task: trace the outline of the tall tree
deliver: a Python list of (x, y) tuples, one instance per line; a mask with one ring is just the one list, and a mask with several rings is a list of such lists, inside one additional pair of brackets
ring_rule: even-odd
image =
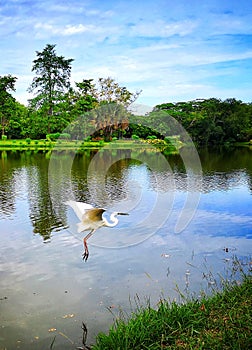
[(10, 91), (15, 91), (15, 83), (17, 79), (17, 78), (10, 75), (5, 75), (7, 76), (0, 76), (0, 110), (1, 134), (4, 135), (7, 127), (8, 127), (9, 121), (13, 112), (14, 109), (15, 111), (15, 102), (16, 104), (15, 98), (11, 95)]
[(95, 91), (95, 86), (93, 83), (93, 79), (83, 79), (83, 81), (81, 82), (76, 82), (75, 84), (77, 88), (77, 91), (75, 91), (75, 111), (76, 111), (80, 114), (91, 110), (97, 106), (98, 102), (96, 98), (95, 97), (96, 89)]
[(128, 91), (126, 87), (122, 87), (113, 79), (109, 77), (107, 78), (99, 78), (98, 82), (97, 97), (98, 101), (102, 103), (104, 102), (107, 103), (115, 103), (123, 105), (124, 108), (128, 108), (130, 104), (131, 104), (136, 101), (136, 100), (142, 91), (138, 91), (134, 93)]
[(98, 107), (92, 111), (93, 125), (95, 125), (97, 129), (95, 135), (99, 134), (107, 140), (111, 139), (114, 133), (118, 137), (120, 137), (125, 129), (128, 127), (128, 123), (129, 113), (127, 109), (136, 100), (142, 91), (138, 91), (134, 93), (130, 92), (126, 87), (121, 87), (113, 78), (107, 77), (109, 78), (99, 78), (97, 86), (92, 86), (95, 88), (91, 91), (98, 102)]
[(42, 107), (46, 111), (46, 115), (48, 119), (48, 132), (50, 132), (50, 125), (54, 110), (54, 107), (57, 102), (70, 86), (71, 66), (73, 59), (66, 59), (62, 56), (57, 56), (55, 49), (56, 45), (47, 44), (42, 52), (36, 51), (37, 57), (33, 62), (32, 71), (36, 73), (36, 75), (33, 79), (32, 83), (27, 91), (34, 93), (36, 97), (30, 100), (30, 106), (36, 109)]

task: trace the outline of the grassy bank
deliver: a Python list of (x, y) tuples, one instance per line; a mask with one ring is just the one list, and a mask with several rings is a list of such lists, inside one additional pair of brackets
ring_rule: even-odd
[(55, 148), (60, 149), (75, 149), (80, 147), (91, 148), (99, 148), (104, 146), (104, 143), (98, 142), (89, 142), (67, 141), (61, 140), (57, 141), (53, 141), (45, 139), (43, 140), (38, 140), (25, 139), (21, 140), (1, 140), (0, 143), (0, 150), (51, 150)]
[(10, 150), (23, 151), (27, 150), (32, 151), (37, 151), (64, 150), (75, 150), (73, 151), (88, 149), (92, 148), (99, 149), (105, 146), (108, 146), (117, 149), (129, 149), (136, 148), (153, 150), (162, 151), (166, 152), (167, 154), (178, 153), (178, 149), (183, 145), (179, 140), (176, 144), (176, 148), (173, 143), (167, 143), (162, 140), (130, 140), (132, 139), (124, 140), (114, 140), (113, 142), (95, 141), (75, 141), (61, 140), (53, 141), (48, 139), (38, 140), (32, 140), (28, 138), (21, 140), (0, 140), (0, 150)]
[(151, 350), (172, 349), (249, 349), (252, 343), (252, 277), (246, 276), (242, 284), (233, 286), (228, 286), (221, 292), (209, 297), (198, 300), (190, 301), (183, 305), (162, 301), (159, 305), (158, 309), (154, 309), (148, 306), (147, 307), (139, 308), (137, 312), (133, 314), (129, 320), (119, 319), (111, 329), (108, 335), (103, 334), (99, 334), (97, 338), (97, 343), (92, 348), (92, 350), (139, 350), (147, 349)]

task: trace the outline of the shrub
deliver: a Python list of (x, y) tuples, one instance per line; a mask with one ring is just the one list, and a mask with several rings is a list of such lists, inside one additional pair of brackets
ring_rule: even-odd
[(132, 137), (133, 140), (139, 140), (141, 138), (137, 135), (133, 134)]
[(31, 143), (31, 139), (30, 138), (26, 138), (26, 143), (29, 144)]
[(68, 133), (63, 133), (60, 135), (61, 139), (69, 140), (71, 137), (72, 136)]
[(165, 142), (169, 144), (172, 143), (171, 138), (166, 136), (164, 139)]
[(58, 132), (56, 133), (51, 133), (46, 135), (46, 139), (50, 141), (54, 141), (60, 137), (60, 133)]
[(5, 141), (7, 140), (7, 136), (6, 135), (2, 135), (1, 138), (4, 142)]

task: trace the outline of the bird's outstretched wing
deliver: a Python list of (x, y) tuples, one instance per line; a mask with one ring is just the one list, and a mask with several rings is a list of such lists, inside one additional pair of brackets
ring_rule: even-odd
[(83, 214), (81, 222), (77, 224), (77, 229), (78, 233), (79, 233), (86, 230), (95, 230), (104, 225), (104, 221), (103, 220), (102, 215), (105, 210), (106, 209), (98, 208), (93, 208), (89, 209), (86, 209), (85, 213)]
[(98, 222), (103, 220), (102, 215), (106, 210), (102, 208), (94, 208), (86, 210), (85, 214), (82, 219), (84, 223), (87, 219), (87, 221), (92, 222)]
[(88, 210), (93, 209), (93, 206), (87, 203), (72, 201), (74, 200), (71, 200), (64, 203), (64, 204), (68, 205), (72, 208), (79, 219), (82, 220), (83, 216), (84, 213)]

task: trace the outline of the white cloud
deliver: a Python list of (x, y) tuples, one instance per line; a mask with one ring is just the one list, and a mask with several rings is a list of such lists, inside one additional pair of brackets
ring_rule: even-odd
[(131, 35), (134, 35), (146, 37), (169, 37), (175, 35), (184, 36), (189, 34), (193, 32), (196, 28), (198, 24), (194, 21), (187, 20), (181, 21), (177, 21), (169, 23), (162, 20), (152, 21), (151, 25), (149, 22), (139, 23), (133, 26), (131, 31)]
[(38, 22), (40, 23), (36, 23), (34, 27), (38, 34), (38, 36), (44, 36), (49, 34), (53, 35), (64, 36), (69, 36), (77, 34), (79, 34), (87, 32), (95, 33), (98, 31), (99, 33), (99, 31), (96, 26), (92, 25), (86, 25), (80, 24), (72, 25), (68, 24), (64, 26), (61, 26), (49, 23), (44, 23)]
[(110, 18), (115, 15), (114, 11), (113, 10), (103, 11), (96, 9), (89, 9), (91, 10), (86, 10), (85, 13), (87, 16), (95, 16), (95, 18)]
[(95, 27), (91, 25), (85, 26), (83, 24), (80, 24), (76, 25), (66, 25), (62, 32), (63, 35), (72, 35), (82, 33), (89, 31), (93, 31)]
[[(0, 10), (0, 32), (2, 53), (0, 60), (3, 74), (13, 74), (19, 77), (16, 95), (23, 99), (26, 94), (26, 90), (32, 79), (30, 71), (36, 50), (41, 51), (46, 43), (56, 43), (57, 52), (68, 58), (73, 58), (72, 81), (80, 81), (84, 78), (112, 77), (131, 91), (144, 90), (139, 98), (140, 103), (153, 104), (165, 102), (169, 99), (189, 99), (200, 96), (237, 94), (241, 98), (251, 99), (248, 93), (251, 89), (251, 82), (244, 83), (244, 76), (248, 76), (252, 69), (251, 61), (252, 55), (250, 34), (252, 33), (251, 3), (240, 0), (238, 5), (234, 3), (213, 1), (205, 4), (199, 4), (195, 1), (180, 0), (169, 5), (161, 0), (150, 4), (144, 1), (134, 2), (96, 2), (92, 0), (80, 3), (74, 0), (69, 4), (65, 2), (60, 4), (54, 0), (42, 0), (21, 6), (16, 2), (8, 1)], [(225, 76), (226, 84), (219, 78)], [(236, 78), (232, 87), (232, 75)]]
[(247, 14), (244, 16), (236, 16), (233, 14), (219, 14), (214, 16), (213, 15), (212, 21), (211, 21), (213, 29), (213, 33), (218, 34), (251, 34), (252, 32), (252, 18), (251, 14)]

